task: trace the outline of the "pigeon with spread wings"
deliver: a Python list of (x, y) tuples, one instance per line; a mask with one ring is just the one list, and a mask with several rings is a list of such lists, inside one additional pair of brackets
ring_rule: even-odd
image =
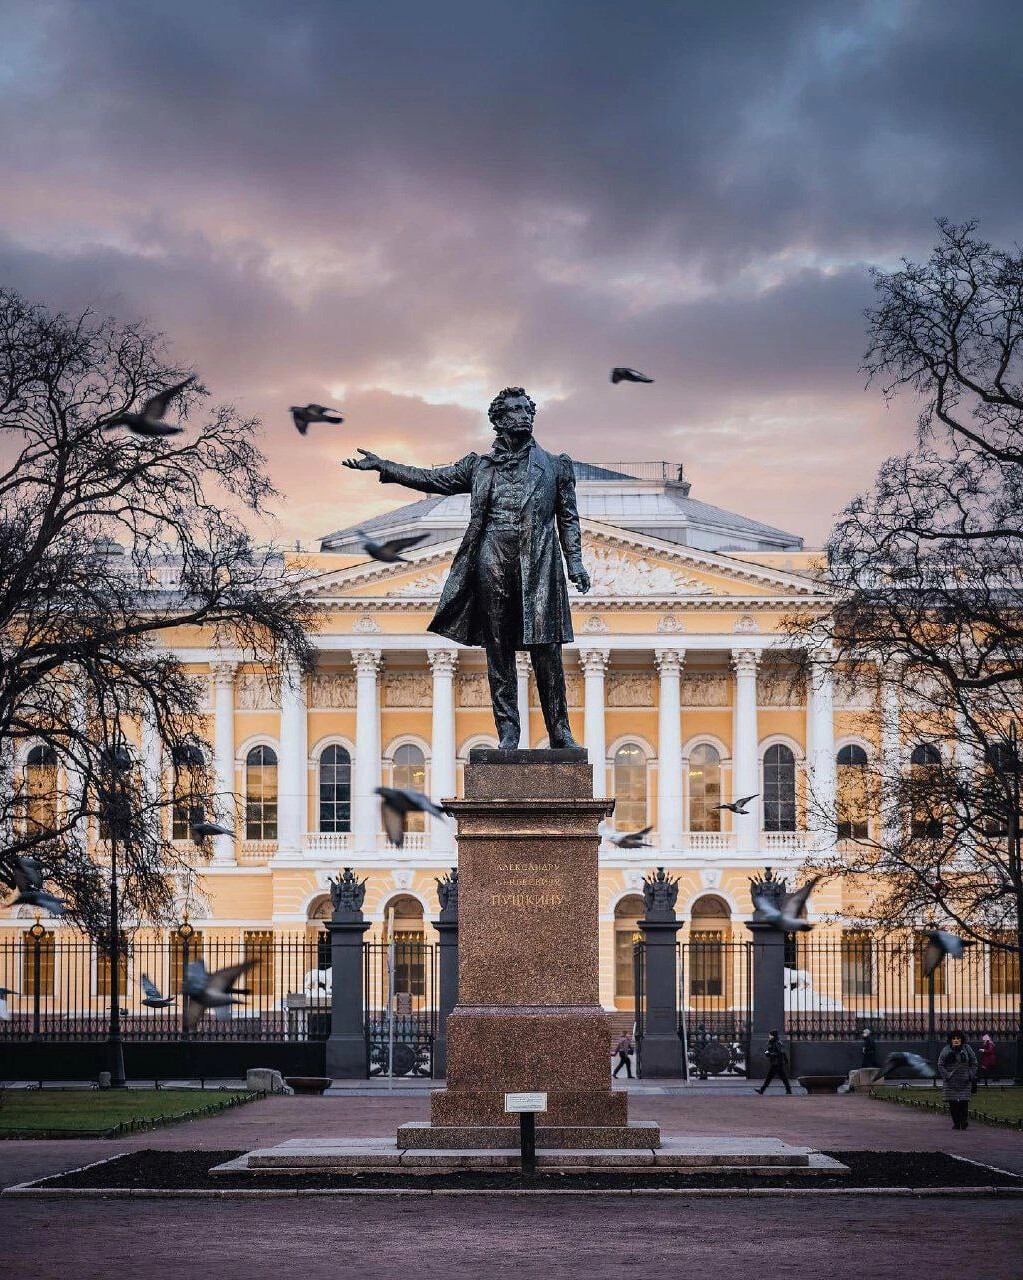
[(136, 435), (153, 438), (169, 436), (181, 433), (185, 428), (167, 423), (164, 417), (171, 400), (193, 381), (195, 377), (189, 377), (181, 382), (159, 392), (145, 401), (139, 413), (124, 411), (103, 424), (106, 430), (124, 426)]
[(654, 379), (646, 375), (635, 369), (621, 366), (617, 366), (612, 369), (610, 376), (611, 383), (616, 385), (622, 381), (626, 381), (636, 383), (653, 383)]
[(600, 822), (597, 829), (598, 836), (620, 849), (634, 849), (651, 847), (650, 843), (642, 838), (649, 834), (653, 828), (649, 826), (633, 832), (618, 832), (606, 822)]
[(760, 793), (755, 793), (740, 798), (729, 803), (723, 803), (713, 807), (720, 810), (726, 810), (739, 815), (747, 815), (749, 811), (745, 806), (753, 799), (757, 797)]
[(141, 1002), (145, 1007), (157, 1009), (167, 1008), (173, 1004), (176, 996), (164, 997), (158, 988), (146, 974), (142, 974), (140, 982), (145, 996)]
[(190, 1030), (195, 1026), (206, 1009), (212, 1009), (217, 1018), (230, 1018), (232, 1005), (241, 1002), (236, 998), (248, 994), (247, 990), (233, 986), (243, 975), (260, 963), (255, 958), (233, 965), (224, 967), (210, 974), (202, 961), (193, 961), (187, 966), (183, 987), (186, 999), (185, 1012), (185, 1026)]
[(317, 423), (328, 423), (336, 425), (343, 423), (344, 419), (340, 411), (318, 404), (310, 404), (303, 406), (290, 406), (290, 412), (296, 429), (304, 436), (307, 432), (310, 425)]
[(379, 543), (360, 528), (357, 532), (363, 549), (367, 555), (376, 560), (386, 563), (405, 562), (405, 557), (400, 553), (421, 543), (428, 535), (424, 533), (402, 535)]
[(444, 808), (436, 804), (425, 795), (415, 791), (400, 788), (378, 787), (375, 793), (381, 797), (381, 812), (384, 829), (391, 844), (398, 848), (403, 847), (407, 823), (407, 815), (411, 812), (425, 812), (444, 819), (449, 816)]
[(61, 899), (43, 888), (44, 878), (42, 866), (38, 859), (27, 855), (21, 855), (14, 858), (13, 878), (18, 894), (11, 906), (26, 905), (47, 911), (51, 916), (62, 916), (65, 911), (65, 904)]
[(925, 977), (930, 977), (942, 964), (947, 956), (962, 958), (965, 948), (974, 945), (973, 941), (943, 930), (923, 930), (928, 941), (923, 960), (923, 972)]
[(782, 895), (777, 904), (772, 899), (760, 894), (753, 894), (753, 905), (762, 920), (787, 933), (809, 931), (813, 927), (805, 918), (806, 905), (809, 895), (821, 877), (817, 876), (792, 892)]

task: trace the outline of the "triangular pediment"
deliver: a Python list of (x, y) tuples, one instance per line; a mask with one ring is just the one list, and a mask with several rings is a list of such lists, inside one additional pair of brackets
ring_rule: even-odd
[[(582, 520), (583, 554), (593, 584), (586, 602), (631, 600), (641, 603), (757, 598), (782, 600), (819, 597), (821, 593), (813, 579), (801, 574), (773, 569), (722, 554), (681, 546), (648, 535), (632, 533), (593, 521)], [(307, 591), (311, 597), (324, 601), (354, 600), (408, 604), (418, 599), (436, 602), (460, 540), (455, 539), (410, 552), (406, 563), (382, 564), (368, 559), (318, 575)]]

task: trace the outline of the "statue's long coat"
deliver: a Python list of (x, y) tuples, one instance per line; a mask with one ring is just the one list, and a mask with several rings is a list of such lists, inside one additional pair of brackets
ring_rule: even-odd
[[(523, 646), (570, 642), (574, 639), (562, 551), (571, 571), (582, 567), (581, 538), (572, 463), (568, 455), (553, 456), (534, 443), (524, 485), (520, 541), (520, 563), (522, 590)], [(435, 616), (427, 629), (462, 644), (479, 646), (485, 643), (479, 610), (486, 607), (485, 586), (477, 581), (477, 562), (488, 515), (491, 490), (497, 466), (492, 456), (470, 453), (450, 466), (433, 469), (418, 468), (384, 461), (379, 475), (382, 483), (398, 483), (424, 492), (445, 495), (470, 492), (470, 522), (454, 557)]]

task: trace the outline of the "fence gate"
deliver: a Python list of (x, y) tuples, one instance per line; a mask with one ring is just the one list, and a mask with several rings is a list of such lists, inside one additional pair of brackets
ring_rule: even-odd
[(368, 1076), (432, 1076), (434, 1047), (437, 1031), (437, 956), (434, 944), (398, 938), (393, 942), (393, 954), (389, 943), (364, 943), (364, 1019)]
[(745, 1076), (747, 1072), (752, 1014), (752, 980), (751, 943), (712, 938), (692, 940), (678, 944), (679, 1009), (688, 1079), (725, 1075)]

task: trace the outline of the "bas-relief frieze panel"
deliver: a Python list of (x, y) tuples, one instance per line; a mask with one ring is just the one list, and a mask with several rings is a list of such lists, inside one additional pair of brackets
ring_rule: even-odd
[(774, 708), (803, 709), (806, 704), (805, 681), (800, 672), (793, 670), (779, 669), (769, 666), (762, 666), (757, 676), (757, 697), (758, 705), (765, 708)]
[(491, 707), (491, 701), (487, 677), (485, 672), (470, 671), (460, 673), (456, 680), (456, 689), (457, 705), (466, 708), (487, 708)]
[(712, 589), (695, 578), (666, 566), (628, 555), (622, 551), (597, 547), (587, 542), (584, 548), (584, 559), (591, 581), (593, 594), (597, 596), (674, 595), (712, 595)]
[(720, 707), (727, 708), (730, 704), (730, 677), (724, 673), (708, 672), (684, 673), (681, 684), (681, 702), (684, 707)]
[(387, 597), (439, 597), (447, 574), (447, 570), (440, 570), (422, 575), (410, 581), (403, 583), (387, 592)]
[(257, 672), (240, 673), (235, 679), (235, 704), (239, 710), (278, 710), (280, 705), (279, 690), (279, 680), (271, 676), (269, 680), (265, 674)]
[(345, 673), (323, 672), (314, 675), (310, 681), (311, 707), (323, 709), (354, 709), (356, 705), (356, 685), (353, 677)]
[(407, 708), (422, 708), (430, 705), (432, 701), (432, 678), (428, 673), (416, 671), (388, 671), (385, 675), (383, 683), (383, 703), (384, 707)]
[(834, 707), (838, 710), (859, 710), (872, 711), (878, 709), (877, 684), (867, 683), (839, 674), (835, 677), (834, 690)]
[(606, 691), (605, 695), (606, 705), (610, 707), (650, 707), (654, 705), (654, 684), (652, 675), (641, 672), (624, 672), (612, 671), (606, 677)]
[(205, 673), (192, 674), (189, 678), (196, 690), (200, 710), (207, 711), (212, 710), (212, 680), (210, 675)]

